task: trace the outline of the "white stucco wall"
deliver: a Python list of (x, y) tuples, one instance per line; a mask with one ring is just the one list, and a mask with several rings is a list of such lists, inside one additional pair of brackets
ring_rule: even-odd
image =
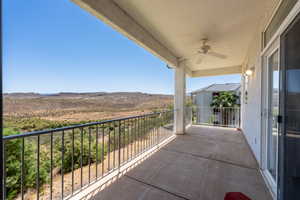
[[(249, 76), (247, 82), (244, 76), (242, 80), (241, 99), (241, 127), (250, 146), (256, 158), (260, 165), (262, 165), (262, 150), (264, 149), (263, 142), (263, 138), (261, 125), (262, 119), (261, 115), (262, 81), (262, 60), (261, 56), (262, 46), (262, 33), (266, 25), (270, 19), (279, 0), (275, 0), (272, 2), (270, 2), (269, 8), (266, 12), (264, 18), (260, 23), (256, 30), (254, 30), (255, 34), (249, 47), (248, 52), (242, 67), (243, 69), (243, 74), (247, 69), (254, 68), (255, 69), (253, 75)], [(245, 91), (249, 92), (248, 93), (248, 101), (245, 100)]]
[[(243, 66), (244, 72), (248, 68), (254, 68), (255, 69), (253, 74), (247, 78), (243, 77), (242, 84), (242, 104), (241, 108), (242, 110), (241, 114), (242, 118), (241, 123), (242, 121), (241, 127), (252, 150), (258, 162), (262, 159), (260, 157), (261, 151), (261, 91), (261, 74), (260, 43), (261, 36), (258, 33), (253, 40), (251, 48), (249, 50), (248, 57)], [(249, 92), (248, 93), (248, 100), (245, 99), (245, 91)]]

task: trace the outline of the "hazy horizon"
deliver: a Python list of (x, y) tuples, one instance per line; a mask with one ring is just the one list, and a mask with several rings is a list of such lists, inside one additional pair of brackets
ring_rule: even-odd
[[(137, 93), (154, 94), (171, 95), (173, 95), (173, 93), (156, 93), (141, 91), (129, 91), (131, 90), (125, 91), (107, 91), (103, 90), (101, 91), (81, 91), (83, 92), (77, 91), (65, 91), (49, 92), (46, 93), (44, 92), (25, 91), (17, 91), (7, 92), (3, 92), (3, 94), (12, 94), (16, 93), (23, 94), (31, 94), (29, 93), (36, 94), (46, 95), (49, 94), (60, 94), (65, 93), (80, 94), (97, 93)], [(210, 85), (212, 84), (209, 84), (205, 86), (197, 89), (195, 90), (201, 89)], [(240, 83), (238, 82), (227, 82), (223, 84), (230, 83)], [(189, 93), (193, 91), (188, 91), (185, 93)], [(219, 84), (217, 83), (211, 83), (214, 84)]]

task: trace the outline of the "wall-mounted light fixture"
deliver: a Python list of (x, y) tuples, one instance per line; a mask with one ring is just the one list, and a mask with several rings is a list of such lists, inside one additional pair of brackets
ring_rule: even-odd
[(250, 67), (252, 68), (246, 70), (245, 72), (245, 76), (251, 76), (253, 73), (255, 68), (254, 67)]
[(249, 70), (246, 70), (245, 75), (250, 76), (254, 73), (253, 72), (251, 69), (247, 69)]

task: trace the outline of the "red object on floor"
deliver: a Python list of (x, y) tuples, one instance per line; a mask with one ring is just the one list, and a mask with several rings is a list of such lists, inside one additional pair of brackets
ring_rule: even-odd
[(238, 192), (228, 192), (230, 193), (226, 193), (224, 200), (251, 200), (251, 199), (242, 193)]

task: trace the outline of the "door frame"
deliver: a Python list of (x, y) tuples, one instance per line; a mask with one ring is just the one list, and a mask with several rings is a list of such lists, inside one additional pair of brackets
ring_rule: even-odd
[[(262, 85), (265, 85), (262, 88), (262, 111), (263, 109), (262, 116), (262, 144), (261, 142), (262, 148), (262, 170), (263, 174), (267, 181), (274, 196), (277, 196), (278, 174), (278, 155), (279, 143), (277, 137), (276, 168), (276, 176), (275, 181), (268, 169), (268, 150), (269, 144), (268, 140), (269, 136), (270, 120), (270, 113), (272, 108), (270, 108), (271, 101), (272, 89), (273, 85), (271, 83), (272, 76), (270, 74), (271, 72), (269, 64), (269, 58), (278, 50), (279, 62), (280, 64), (280, 41), (278, 36), (269, 47), (262, 57)], [(279, 83), (281, 82), (279, 79)], [(280, 70), (279, 73), (280, 75)], [(280, 106), (280, 101), (279, 104)]]
[(265, 119), (266, 114), (265, 107), (266, 102), (264, 100), (265, 91), (264, 84), (266, 83), (264, 79), (264, 73), (266, 63), (265, 62), (265, 55), (269, 52), (270, 54), (270, 50), (276, 42), (279, 49), (280, 60), (279, 64), (281, 82), (279, 86), (281, 91), (279, 97), (280, 104), (279, 107), (280, 113), (278, 115), (285, 116), (284, 104), (285, 104), (285, 94), (283, 82), (285, 82), (285, 78), (283, 75), (282, 62), (284, 62), (284, 52), (282, 51), (283, 45), (280, 45), (281, 41), (281, 37), (300, 14), (300, 0), (299, 0), (292, 9), (288, 15), (281, 24), (271, 39), (262, 50), (260, 55), (261, 59), (262, 72), (261, 73), (262, 77), (261, 82), (261, 139), (261, 171), (273, 193), (274, 199), (283, 200), (284, 198), (284, 180), (285, 176), (284, 169), (282, 163), (284, 160), (284, 153), (285, 143), (280, 134), (285, 131), (285, 118), (284, 116), (282, 122), (279, 127), (280, 131), (279, 132), (278, 148), (277, 169), (277, 181), (276, 185), (277, 189), (274, 193), (274, 189), (272, 187), (272, 182), (270, 173), (265, 173), (267, 165), (265, 161), (266, 155), (266, 149), (264, 145), (266, 144), (265, 136), (266, 128), (263, 123)]

